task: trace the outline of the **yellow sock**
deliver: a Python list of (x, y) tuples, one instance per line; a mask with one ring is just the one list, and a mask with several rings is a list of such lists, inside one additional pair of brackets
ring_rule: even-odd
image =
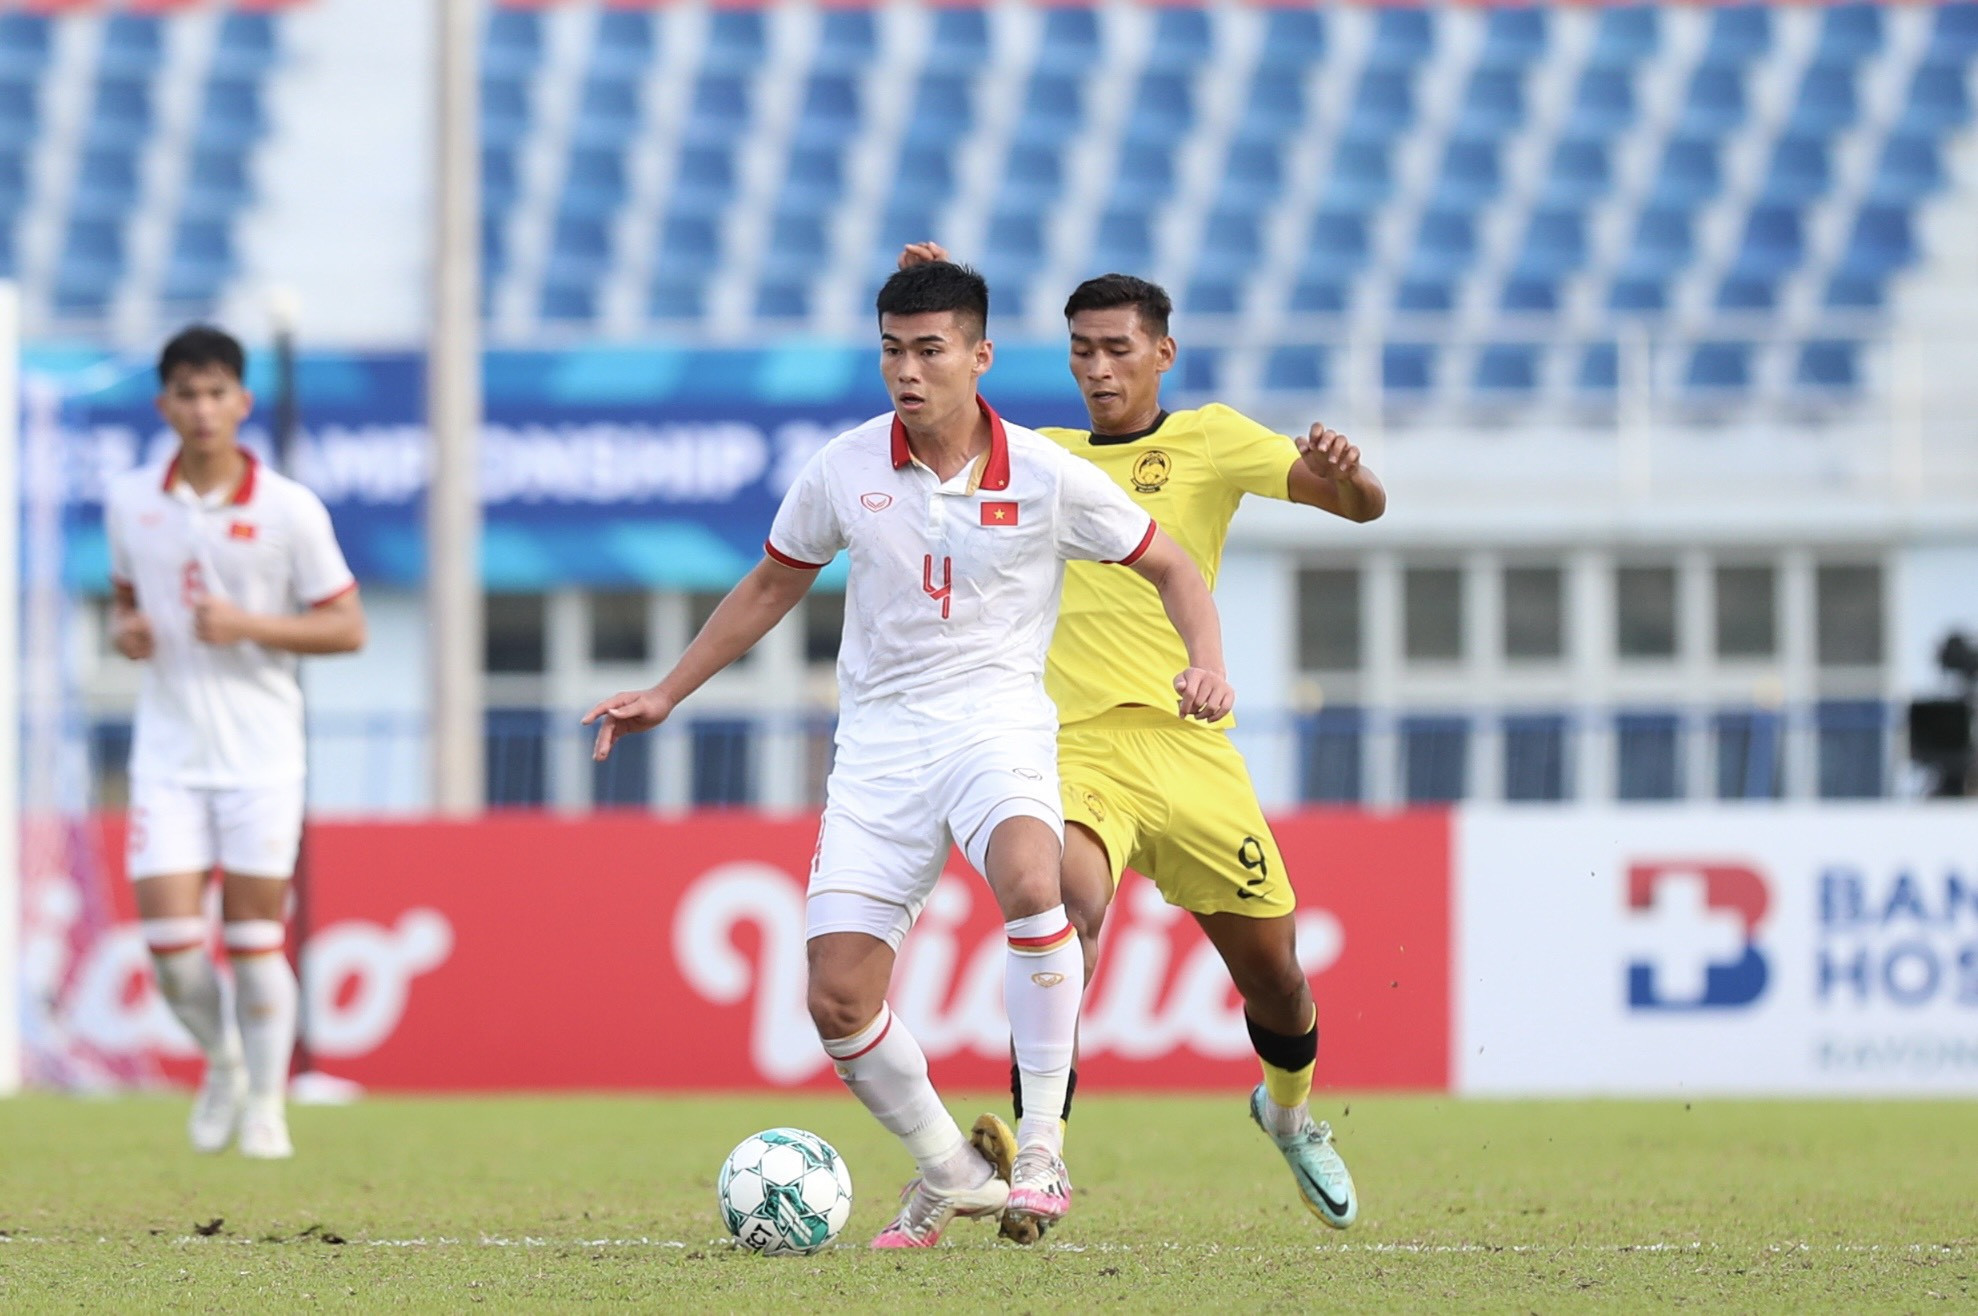
[[(1293, 1109), (1307, 1104), (1312, 1087), (1315, 1068), (1315, 1060), (1294, 1071), (1280, 1068), (1260, 1058), (1260, 1064), (1267, 1093), (1272, 1103), (1280, 1107)], [(1317, 1020), (1315, 1008), (1311, 1027), (1316, 1027)]]

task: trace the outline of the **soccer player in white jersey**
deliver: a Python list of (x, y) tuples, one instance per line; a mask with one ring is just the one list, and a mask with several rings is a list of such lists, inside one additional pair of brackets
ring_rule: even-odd
[[(1218, 719), (1232, 706), (1214, 603), (1194, 564), (1104, 475), (1033, 432), (1004, 423), (976, 391), (991, 362), (985, 283), (970, 269), (940, 261), (895, 273), (878, 295), (882, 371), (895, 410), (832, 439), (795, 480), (769, 531), (765, 559), (726, 597), (665, 679), (647, 691), (616, 694), (591, 710), (601, 760), (619, 736), (657, 726), (697, 687), (748, 650), (792, 608), (838, 551), (850, 551), (835, 758), (807, 897), (808, 1009), (840, 1077), (886, 1129), (899, 1136), (919, 1166), (895, 1220), (872, 1241), (875, 1248), (931, 1247), (955, 1216), (994, 1218), (1006, 1208), (1048, 1222), (1062, 1218), (1071, 1200), (1059, 1126), (1083, 985), (1081, 951), (1062, 904), (1059, 876), (1063, 829), (1054, 744), (1057, 713), (1042, 687), (1066, 559), (1118, 562), (1152, 582), (1186, 647), (1189, 666), (1174, 679), (1178, 715)], [(1026, 1113), (1014, 1138), (998, 1117), (985, 1115), (966, 1140), (929, 1081), (925, 1055), (884, 1001), (898, 949), (936, 883), (952, 844), (985, 876), (1006, 921), (1005, 997)]]
[[(113, 573), (113, 641), (121, 654), (144, 664), (131, 752), (128, 869), (161, 994), (206, 1056), (206, 1069), (188, 1127), (195, 1148), (220, 1152), (236, 1139), (243, 1155), (270, 1160), (292, 1156), (283, 1100), (296, 1027), (298, 985), (284, 953), (286, 903), (302, 826), (305, 769), (303, 714), (296, 655), (353, 652), (364, 642), (365, 623), (357, 592), (322, 502), (306, 488), (262, 466), (236, 437), (252, 406), (241, 345), (216, 328), (192, 327), (173, 338), (160, 355), (158, 409), (180, 441), (170, 459), (120, 476), (107, 494), (105, 516)], [(234, 1017), (226, 1017), (204, 911), (205, 888), (216, 865), (221, 873), (222, 938), (234, 979)]]

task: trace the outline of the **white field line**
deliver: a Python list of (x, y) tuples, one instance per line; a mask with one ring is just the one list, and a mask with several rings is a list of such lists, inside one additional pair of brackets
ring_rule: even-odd
[[(1419, 1255), (1457, 1254), (1572, 1255), (1654, 1253), (1749, 1255), (1752, 1249), (1710, 1241), (1622, 1244), (1514, 1244), (1390, 1242), (1315, 1244), (1305, 1248), (1264, 1248), (1238, 1245), (1159, 1243), (1054, 1243), (1032, 1250), (1073, 1254), (1200, 1253), (1212, 1255), (1279, 1254), (1289, 1251), (1309, 1251), (1322, 1254)], [(684, 1250), (690, 1248), (724, 1249), (733, 1245), (725, 1238), (698, 1242), (649, 1238), (552, 1238), (533, 1236), (509, 1237), (484, 1235), (476, 1237), (355, 1238), (346, 1245), (360, 1247), (418, 1249), (428, 1248), (631, 1249)], [(1776, 1255), (1848, 1254), (1959, 1255), (1978, 1246), (1978, 1242), (1964, 1240), (1947, 1243), (1869, 1244), (1783, 1242), (1763, 1245), (1757, 1250)], [(288, 1246), (296, 1243), (325, 1244), (318, 1234), (278, 1239), (182, 1235), (167, 1241), (180, 1246)], [(0, 1244), (59, 1245), (73, 1241), (22, 1235), (0, 1235)], [(830, 1251), (864, 1251), (862, 1245), (838, 1243)], [(124, 1242), (129, 1240), (98, 1237), (96, 1243)]]

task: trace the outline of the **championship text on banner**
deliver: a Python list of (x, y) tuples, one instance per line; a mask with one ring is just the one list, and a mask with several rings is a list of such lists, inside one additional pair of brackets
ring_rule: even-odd
[[(816, 837), (815, 817), (781, 821), (734, 813), (669, 821), (634, 815), (570, 820), (519, 814), (460, 824), (314, 824), (311, 833), (316, 932), (304, 953), (313, 1051), (330, 1071), (381, 1089), (741, 1088), (836, 1085), (805, 1010), (804, 879)], [(1370, 818), (1315, 813), (1275, 823), (1299, 895), (1298, 942), (1321, 1006), (1321, 1086), (1443, 1089), (1448, 1085), (1449, 823), (1442, 813)], [(1129, 875), (1107, 925), (1106, 957), (1083, 1014), (1081, 1081), (1122, 1089), (1246, 1087), (1257, 1074), (1240, 1007), (1223, 965), (1188, 917), (1164, 904), (1149, 882)], [(985, 884), (956, 857), (903, 951), (891, 993), (945, 1085), (998, 1089), (1008, 1080), (1008, 1036), (1001, 1002), (1005, 951), (1001, 920)], [(144, 947), (130, 919), (128, 884), (117, 883), (124, 921), (70, 966), (62, 1026), (104, 1048), (151, 1050), (176, 1077), (192, 1077), (191, 1049), (150, 987)], [(122, 854), (113, 825), (104, 852)]]
[(1978, 813), (1966, 807), (1869, 805), (1538, 813), (1464, 808), (1456, 820), (1456, 1085), (1465, 1093), (1978, 1093)]

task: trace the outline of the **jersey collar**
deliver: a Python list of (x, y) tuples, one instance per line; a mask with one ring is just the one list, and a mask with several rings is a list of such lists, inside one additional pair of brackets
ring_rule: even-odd
[[(244, 447), (239, 450), (245, 462), (244, 470), (238, 484), (222, 505), (243, 506), (250, 501), (255, 487), (258, 462), (252, 451)], [(179, 480), (179, 455), (175, 453), (165, 471), (162, 484), (163, 491), (170, 496)]]
[[(1008, 489), (1011, 476), (1006, 433), (1003, 420), (985, 398), (978, 394), (976, 399), (981, 412), (987, 418), (990, 428), (990, 448), (977, 466), (979, 478), (972, 481), (973, 490), (1003, 491)], [(906, 428), (896, 412), (893, 418), (891, 432), (891, 461), (895, 470), (907, 466), (913, 459), (909, 446)]]
[(1159, 430), (1169, 417), (1169, 413), (1163, 408), (1157, 415), (1152, 424), (1143, 429), (1128, 434), (1102, 434), (1095, 431), (1088, 433), (1088, 442), (1094, 446), (1108, 446), (1129, 444), (1150, 436)]

